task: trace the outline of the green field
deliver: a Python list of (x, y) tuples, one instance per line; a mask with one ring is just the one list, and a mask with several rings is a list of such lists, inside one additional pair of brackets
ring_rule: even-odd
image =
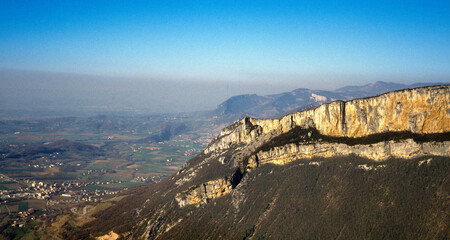
[[(140, 184), (133, 182), (136, 177), (151, 178), (162, 178), (175, 172), (189, 159), (193, 157), (203, 149), (207, 142), (199, 143), (198, 139), (208, 135), (213, 136), (208, 131), (214, 128), (208, 120), (194, 115), (175, 115), (129, 116), (100, 116), (81, 118), (60, 118), (33, 120), (8, 120), (0, 121), (0, 167), (0, 172), (19, 180), (35, 180), (53, 183), (64, 181), (101, 181), (105, 179), (121, 179), (122, 183), (110, 188), (116, 189), (134, 186)], [(7, 190), (9, 186), (1, 183), (0, 190)]]

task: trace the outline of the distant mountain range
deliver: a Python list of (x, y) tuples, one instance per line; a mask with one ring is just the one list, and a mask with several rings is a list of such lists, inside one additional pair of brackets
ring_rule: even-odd
[(347, 100), (366, 97), (373, 96), (392, 91), (408, 88), (415, 88), (420, 87), (447, 84), (442, 82), (430, 83), (415, 83), (410, 85), (388, 82), (379, 81), (374, 83), (358, 86), (348, 86), (337, 89), (333, 91), (315, 90), (303, 88), (296, 89), (290, 92), (263, 96), (252, 94), (234, 96), (219, 105), (212, 113), (224, 120), (233, 121), (241, 118), (245, 116), (249, 116), (261, 118), (270, 118), (279, 117), (286, 114), (299, 111), (325, 103), (337, 100)]

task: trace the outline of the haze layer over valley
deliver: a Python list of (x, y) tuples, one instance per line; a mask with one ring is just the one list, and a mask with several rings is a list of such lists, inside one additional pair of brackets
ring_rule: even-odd
[[(6, 119), (29, 118), (92, 116), (102, 114), (127, 115), (137, 115), (202, 111), (206, 112), (216, 110), (210, 114), (223, 115), (229, 115), (227, 121), (234, 121), (245, 115), (250, 115), (256, 117), (272, 117), (281, 115), (334, 100), (346, 100), (358, 97), (370, 96), (404, 88), (444, 84), (441, 82), (436, 82), (405, 84), (385, 82), (375, 82), (360, 86), (345, 86), (337, 84), (340, 88), (332, 89), (330, 85), (326, 88), (308, 89), (303, 84), (299, 85), (303, 80), (280, 82), (269, 80), (259, 83), (252, 81), (210, 81), (162, 79), (107, 77), (90, 75), (44, 72), (34, 71), (0, 70), (0, 118)], [(307, 84), (313, 86), (314, 79), (305, 79)]]
[(198, 239), (447, 239), (450, 234), (449, 220), (450, 124), (450, 4), (449, 0), (385, 1), (322, 0), (312, 1), (276, 0), (252, 1), (216, 0), (175, 1), (167, 0), (138, 1), (7, 0), (0, 3), (0, 240), (37, 239), (53, 240)]

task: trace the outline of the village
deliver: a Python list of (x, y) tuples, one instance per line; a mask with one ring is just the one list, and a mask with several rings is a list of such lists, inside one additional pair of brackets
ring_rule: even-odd
[[(0, 213), (7, 213), (11, 222), (11, 226), (16, 227), (23, 227), (26, 222), (35, 220), (36, 216), (51, 211), (52, 207), (62, 207), (66, 204), (76, 204), (92, 202), (98, 202), (105, 198), (117, 195), (122, 190), (102, 189), (85, 189), (89, 186), (105, 186), (123, 183), (119, 180), (80, 182), (82, 181), (68, 181), (60, 183), (48, 183), (26, 180), (20, 182), (0, 173), (0, 182), (13, 182), (21, 186), (16, 189), (4, 189), (0, 190)], [(138, 179), (144, 181), (147, 179)], [(35, 205), (40, 207), (32, 207)]]

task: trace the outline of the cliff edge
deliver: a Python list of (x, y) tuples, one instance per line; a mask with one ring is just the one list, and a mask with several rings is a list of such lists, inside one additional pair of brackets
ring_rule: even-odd
[(258, 239), (329, 238), (339, 239), (420, 238), (446, 238), (449, 232), (448, 217), (450, 182), (448, 175), (450, 168), (450, 84), (396, 91), (369, 98), (333, 102), (311, 109), (287, 115), (278, 119), (258, 119), (246, 117), (224, 129), (199, 155), (189, 160), (179, 172), (154, 185), (133, 188), (123, 194), (124, 198), (107, 209), (96, 214), (96, 220), (89, 223), (79, 232), (97, 237), (114, 233), (124, 239)]
[(224, 129), (217, 138), (205, 149), (205, 153), (225, 149), (233, 144), (248, 143), (255, 140), (262, 135), (272, 133), (276, 135), (286, 132), (296, 127), (317, 129), (322, 134), (327, 136), (357, 138), (379, 133), (407, 131), (420, 134), (443, 133), (450, 131), (450, 85), (443, 85), (395, 91), (373, 97), (344, 101), (336, 101), (311, 109), (287, 115), (279, 119), (256, 119), (248, 117), (244, 118), (230, 127)]

